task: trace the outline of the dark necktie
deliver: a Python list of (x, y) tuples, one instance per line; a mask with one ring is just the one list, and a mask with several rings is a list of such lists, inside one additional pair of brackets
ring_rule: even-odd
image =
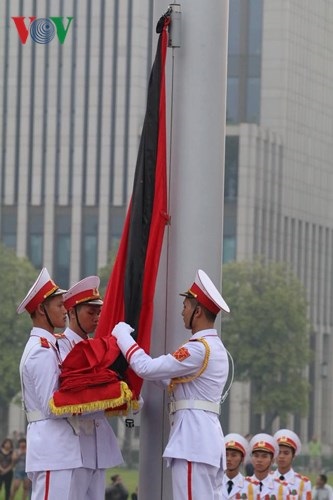
[(259, 489), (261, 493), (263, 485), (263, 484), (260, 480), (259, 485)]
[(285, 479), (286, 478), (282, 475), (280, 475), (279, 478), (281, 481), (284, 481)]
[(234, 481), (231, 480), (227, 481), (228, 486), (227, 491), (229, 495), (231, 491), (233, 486), (233, 482)]
[(55, 345), (58, 351), (59, 353), (60, 351), (58, 340), (56, 340)]

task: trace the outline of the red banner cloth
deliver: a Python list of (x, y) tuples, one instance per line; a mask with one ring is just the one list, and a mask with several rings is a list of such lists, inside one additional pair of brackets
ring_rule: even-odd
[[(153, 302), (158, 269), (165, 228), (169, 220), (167, 212), (166, 136), (166, 106), (165, 83), (165, 66), (168, 37), (167, 27), (170, 21), (169, 15), (164, 15), (158, 23), (156, 31), (160, 33), (156, 54), (149, 81), (146, 113), (141, 138), (136, 167), (132, 196), (125, 221), (123, 232), (114, 266), (108, 283), (101, 315), (95, 337), (109, 336), (114, 326), (120, 321), (126, 321), (135, 329), (134, 336), (138, 343), (145, 351), (149, 353), (151, 329), (153, 314)], [(129, 369), (124, 358), (120, 355), (112, 368), (125, 377), (136, 398), (139, 395), (143, 381)]]

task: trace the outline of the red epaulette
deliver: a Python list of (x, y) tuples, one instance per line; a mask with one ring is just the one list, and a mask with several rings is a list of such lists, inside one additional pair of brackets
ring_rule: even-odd
[(47, 339), (43, 337), (40, 337), (40, 339), (41, 347), (48, 348), (50, 348), (50, 345)]
[(295, 476), (299, 478), (305, 482), (311, 481), (310, 480), (310, 478), (306, 476), (302, 475), (299, 473), (295, 473)]

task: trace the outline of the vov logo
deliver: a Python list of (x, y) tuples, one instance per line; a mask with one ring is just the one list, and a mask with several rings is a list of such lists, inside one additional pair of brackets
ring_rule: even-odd
[[(64, 43), (70, 26), (73, 19), (73, 17), (67, 17), (67, 24), (65, 27), (62, 17), (37, 18), (33, 16), (27, 18), (24, 16), (15, 16), (11, 18), (15, 24), (18, 34), (22, 44), (26, 44), (29, 35), (34, 42), (40, 44), (47, 44), (52, 41), (56, 34), (60, 43)], [(26, 19), (30, 21), (27, 27), (26, 23)]]

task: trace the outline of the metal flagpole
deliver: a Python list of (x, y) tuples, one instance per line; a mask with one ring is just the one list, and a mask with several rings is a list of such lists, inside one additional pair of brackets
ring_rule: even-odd
[[(171, 222), (166, 234), (161, 259), (155, 297), (155, 309), (151, 340), (151, 353), (153, 357), (173, 351), (189, 338), (189, 332), (184, 329), (181, 313), (183, 300), (178, 294), (192, 284), (197, 268), (203, 268), (218, 286), (221, 282), (222, 260), (224, 169), (226, 100), (227, 62), (228, 0), (187, 0), (171, 4), (175, 18), (172, 35), (172, 40), (176, 47), (168, 49), (166, 74), (168, 119), (169, 211)], [(168, 438), (169, 428), (166, 394), (152, 383), (144, 381), (143, 390), (144, 405), (141, 417), (139, 470), (139, 498), (168, 500), (172, 499), (171, 476), (162, 459), (163, 451)], [(169, 7), (163, 0), (154, 0), (154, 23)]]

